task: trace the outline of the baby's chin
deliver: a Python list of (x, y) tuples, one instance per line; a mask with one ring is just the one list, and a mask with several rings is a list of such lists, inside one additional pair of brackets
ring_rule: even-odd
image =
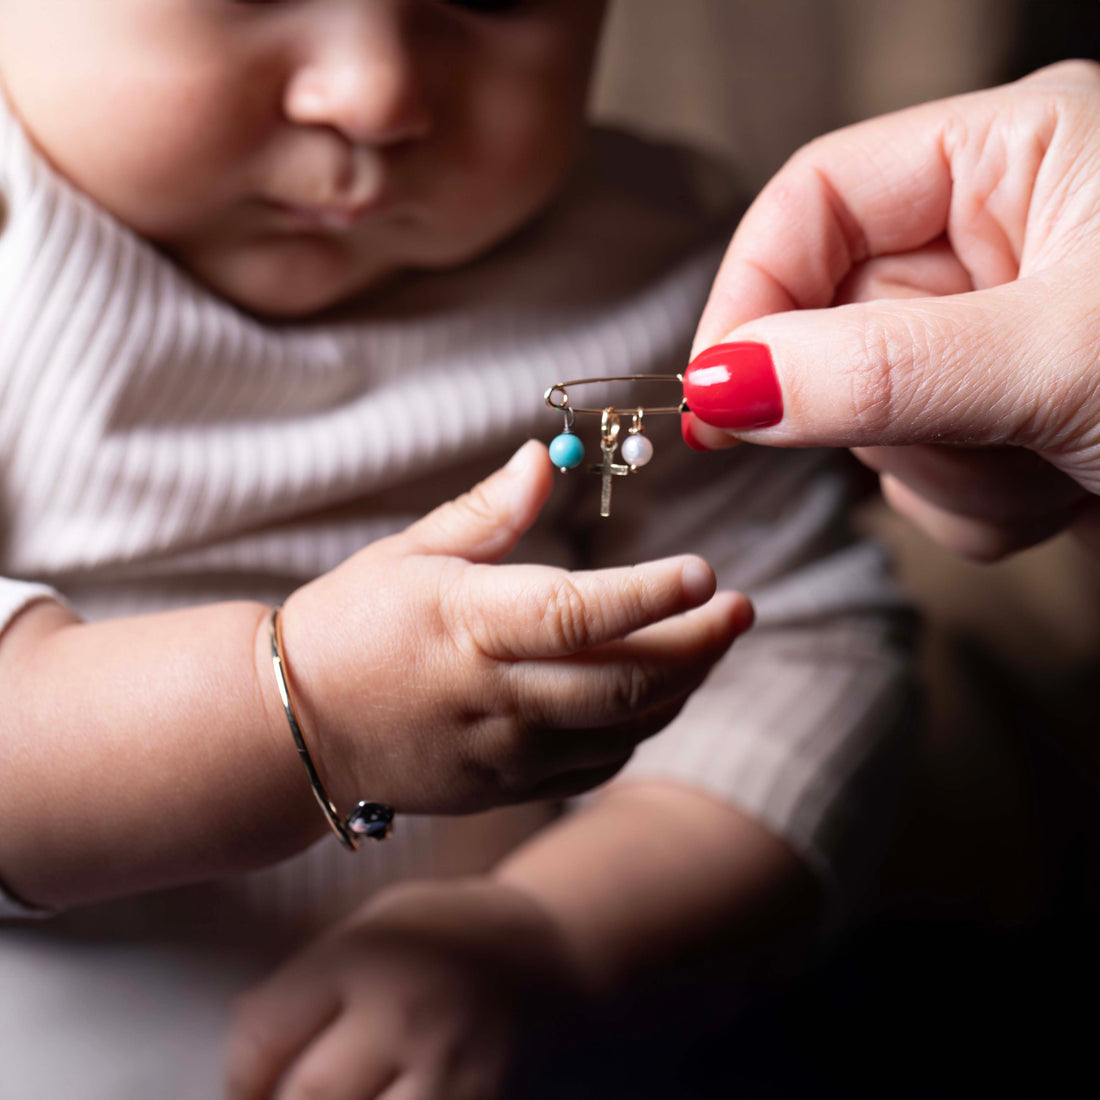
[(491, 250), (506, 233), (494, 233), (432, 241), (430, 246), (409, 246), (401, 256), (355, 245), (346, 239), (316, 235), (274, 239), (244, 247), (211, 250), (164, 246), (177, 263), (219, 297), (242, 310), (265, 319), (290, 320), (309, 318), (370, 295), (403, 273), (447, 270), (464, 265)]
[(181, 267), (225, 301), (249, 313), (268, 319), (289, 320), (308, 318), (364, 298), (404, 273), (448, 270), (462, 266), (490, 252), (530, 219), (531, 209), (526, 206), (512, 212), (512, 217), (448, 228), (447, 232), (418, 232), (405, 235), (382, 235), (372, 240), (317, 234), (282, 235), (226, 244), (161, 242), (163, 248)]
[(289, 320), (305, 318), (322, 313), (381, 286), (400, 270), (401, 265), (350, 254), (344, 243), (332, 238), (304, 237), (297, 239), (216, 252), (170, 248), (166, 249), (180, 266), (222, 299), (244, 311), (266, 319)]

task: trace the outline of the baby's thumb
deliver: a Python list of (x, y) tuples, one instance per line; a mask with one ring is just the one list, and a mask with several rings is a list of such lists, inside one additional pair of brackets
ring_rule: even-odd
[(532, 440), (524, 444), (503, 467), (461, 496), (440, 506), (404, 531), (396, 540), (402, 552), (456, 556), (475, 562), (495, 562), (508, 553), (536, 519), (552, 488), (552, 468), (545, 445)]
[[(756, 319), (733, 331), (724, 342), (700, 352), (684, 373), (684, 396), (695, 418), (742, 439), (773, 446), (857, 446), (923, 443), (1020, 444), (1041, 448), (1044, 441), (1026, 437), (1041, 427), (1057, 380), (1069, 381), (1047, 331), (1057, 310), (1044, 309), (1050, 290), (1032, 280), (1025, 292), (1017, 282), (993, 289), (938, 298), (876, 301), (821, 310), (787, 312)], [(691, 430), (689, 420), (684, 436), (699, 446), (711, 442), (715, 433)]]

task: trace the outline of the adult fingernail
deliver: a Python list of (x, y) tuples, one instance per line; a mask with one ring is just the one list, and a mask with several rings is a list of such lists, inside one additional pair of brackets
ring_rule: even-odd
[(681, 415), (681, 430), (682, 438), (688, 447), (696, 451), (706, 451), (709, 449), (705, 445), (700, 442), (695, 433), (695, 419), (692, 413), (688, 412)]
[(681, 432), (683, 440), (691, 449), (702, 452), (708, 452), (729, 449), (737, 446), (741, 443), (735, 436), (722, 429), (713, 427), (697, 419), (691, 412), (682, 414), (681, 423)]
[(684, 397), (693, 414), (705, 423), (725, 429), (744, 430), (771, 426), (779, 422), (783, 415), (782, 394), (770, 351), (766, 345), (752, 342), (737, 342), (716, 345), (700, 353), (684, 372)]

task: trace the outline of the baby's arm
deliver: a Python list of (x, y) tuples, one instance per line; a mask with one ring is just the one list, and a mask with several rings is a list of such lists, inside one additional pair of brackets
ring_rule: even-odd
[(765, 969), (774, 956), (806, 945), (821, 901), (818, 884), (804, 862), (786, 844), (730, 804), (686, 785), (656, 781), (613, 784), (589, 805), (536, 836), (503, 863), (493, 877), (527, 895), (554, 922), (586, 989), (601, 994), (615, 994), (647, 971), (702, 956), (720, 948), (733, 965)]
[[(749, 619), (742, 597), (710, 598), (714, 575), (699, 559), (682, 557), (625, 569), (571, 573), (538, 566), (495, 565), (533, 521), (550, 491), (551, 470), (544, 448), (531, 444), (481, 486), (293, 593), (284, 607), (285, 654), (300, 716), (333, 798), (346, 812), (360, 796), (412, 812), (463, 812), (530, 797), (558, 797), (594, 785), (618, 769), (639, 739), (663, 727)], [(54, 602), (33, 605), (11, 625), (0, 643), (0, 808), (0, 880), (25, 900), (49, 907), (244, 869), (288, 855), (325, 829), (298, 760), (274, 685), (263, 605), (236, 603), (97, 624), (81, 623)]]
[[(600, 528), (600, 532), (661, 553), (707, 541), (708, 558), (761, 587), (763, 621), (691, 700), (678, 727), (640, 747), (623, 778), (581, 811), (530, 841), (486, 880), (407, 885), (384, 893), (346, 925), (301, 955), (243, 1003), (229, 1054), (234, 1100), (260, 1100), (285, 1076), (280, 1098), (374, 1096), (385, 1086), (434, 1100), (497, 1095), (517, 1027), (556, 990), (582, 998), (616, 993), (649, 969), (698, 953), (741, 965), (751, 979), (758, 963), (781, 962), (816, 933), (859, 888), (877, 843), (888, 831), (892, 764), (906, 696), (904, 615), (884, 580), (879, 556), (850, 543), (838, 519), (843, 483), (819, 470), (820, 457), (796, 455), (782, 461), (750, 453), (726, 470), (670, 472), (655, 524)], [(731, 499), (721, 480), (735, 477), (738, 490)]]
[(515, 1052), (555, 1013), (577, 1024), (585, 1006), (626, 990), (638, 977), (671, 962), (721, 953), (732, 965), (725, 981), (766, 964), (771, 951), (795, 946), (811, 932), (819, 897), (812, 876), (786, 846), (735, 809), (691, 788), (662, 783), (615, 785), (587, 807), (518, 849), (489, 879), (402, 885), (383, 893), (344, 925), (309, 947), (242, 1003), (230, 1047), (228, 1074), (232, 1100), (266, 1100), (276, 1088), (282, 1100), (413, 1095), (429, 1100), (491, 1099), (500, 1095)]
[(0, 640), (0, 687), (6, 702), (0, 722), (0, 881), (24, 900), (51, 907), (253, 867), (288, 854), (320, 835), (325, 826), (302, 773), (284, 718), (282, 730), (262, 667), (266, 607), (244, 601), (87, 625), (54, 601), (42, 601), (23, 611)]

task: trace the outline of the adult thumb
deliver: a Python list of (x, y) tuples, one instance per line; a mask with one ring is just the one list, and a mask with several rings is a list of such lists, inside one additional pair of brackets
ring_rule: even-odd
[(1017, 444), (1040, 449), (1055, 443), (1057, 409), (1072, 406), (1072, 393), (1059, 402), (1059, 388), (1068, 391), (1081, 379), (1058, 351), (1058, 297), (1044, 280), (1034, 277), (985, 290), (936, 298), (888, 300), (776, 314), (750, 321), (695, 357), (684, 374), (684, 396), (695, 418), (744, 440), (775, 446), (862, 446), (924, 443)]
[(394, 546), (402, 553), (449, 555), (475, 562), (495, 562), (508, 553), (536, 519), (552, 488), (552, 467), (545, 445), (531, 439), (518, 449), (506, 465), (459, 497), (440, 506), (394, 538)]

